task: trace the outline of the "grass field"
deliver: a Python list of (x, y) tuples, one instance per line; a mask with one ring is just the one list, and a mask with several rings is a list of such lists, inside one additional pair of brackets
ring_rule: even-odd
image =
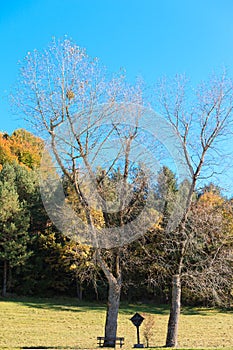
[[(18, 298), (14, 299), (0, 299), (0, 348), (37, 348), (41, 347), (48, 348), (76, 348), (89, 349), (96, 348), (96, 336), (103, 336), (105, 316), (105, 306), (100, 304), (88, 303), (79, 303), (73, 299), (47, 299)], [(184, 308), (180, 319), (179, 332), (179, 348), (218, 348), (233, 349), (233, 311), (223, 312), (214, 309), (194, 308)], [(156, 347), (162, 347), (165, 342), (167, 321), (168, 319), (168, 307), (149, 305), (129, 305), (123, 304), (120, 310), (118, 326), (118, 336), (125, 336), (125, 344), (124, 349), (130, 349), (136, 341), (136, 330), (129, 319), (136, 311), (140, 313), (152, 313), (154, 318), (155, 324), (153, 331), (153, 337), (151, 341), (151, 346)], [(143, 323), (141, 329), (141, 340), (143, 340)]]

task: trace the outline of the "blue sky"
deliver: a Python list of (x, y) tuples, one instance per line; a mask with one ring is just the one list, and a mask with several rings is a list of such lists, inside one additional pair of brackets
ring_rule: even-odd
[[(18, 61), (24, 58), (28, 51), (35, 49), (44, 49), (54, 36), (60, 39), (66, 35), (75, 41), (80, 47), (85, 47), (90, 56), (98, 57), (105, 66), (112, 72), (117, 71), (122, 67), (126, 70), (128, 77), (133, 80), (139, 75), (143, 77), (148, 84), (153, 84), (163, 75), (172, 76), (177, 73), (186, 73), (191, 79), (194, 84), (208, 77), (214, 70), (220, 70), (224, 65), (233, 76), (233, 0), (227, 0), (12, 0), (10, 1), (1, 1), (0, 10), (0, 43), (1, 47), (0, 64), (0, 130), (10, 133), (19, 127), (29, 128), (21, 118), (12, 113), (7, 97), (17, 78), (18, 66)], [(226, 176), (228, 185), (231, 177), (231, 171)]]
[(75, 41), (78, 45), (86, 48), (89, 55), (99, 57), (102, 63), (106, 65), (110, 71), (117, 71), (121, 67), (125, 68), (130, 79), (140, 75), (150, 84), (154, 83), (160, 77), (164, 75), (170, 76), (176, 73), (185, 73), (190, 76), (194, 83), (206, 78), (213, 70), (218, 69), (225, 65), (232, 74), (233, 56), (233, 0), (227, 0), (12, 0), (1, 2), (0, 13), (0, 40), (1, 44), (0, 67), (0, 129), (11, 133), (14, 129), (25, 126), (24, 122), (12, 114), (7, 99), (10, 90), (16, 79), (18, 69), (17, 62), (24, 57), (27, 52), (35, 48), (40, 49), (46, 46), (54, 35), (58, 38), (67, 35)]

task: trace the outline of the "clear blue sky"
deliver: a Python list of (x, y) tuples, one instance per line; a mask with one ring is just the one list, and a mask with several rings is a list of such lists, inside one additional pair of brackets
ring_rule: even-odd
[[(17, 128), (23, 127), (27, 128), (23, 120), (12, 114), (7, 98), (11, 88), (16, 79), (18, 69), (17, 62), (25, 56), (27, 52), (36, 48), (41, 49), (47, 46), (53, 36), (59, 38), (67, 35), (75, 41), (78, 45), (86, 48), (89, 55), (99, 57), (102, 63), (106, 65), (110, 71), (118, 71), (121, 66), (125, 68), (130, 80), (140, 75), (150, 84), (156, 82), (158, 78), (164, 75), (172, 76), (176, 73), (186, 73), (195, 84), (223, 66), (227, 67), (229, 71), (233, 76), (233, 0), (11, 0), (1, 1), (0, 10), (0, 43), (1, 47), (0, 62), (0, 130), (10, 133)], [(231, 179), (231, 174), (226, 177)]]
[(224, 65), (233, 73), (233, 0), (228, 0), (13, 0), (9, 1), (1, 1), (0, 10), (0, 38), (1, 44), (0, 67), (0, 129), (11, 133), (14, 129), (25, 126), (24, 122), (12, 115), (6, 97), (15, 81), (17, 73), (17, 62), (24, 57), (28, 51), (45, 47), (53, 36), (62, 37), (66, 34), (70, 37), (80, 46), (85, 47), (91, 56), (98, 56), (110, 71), (117, 71), (121, 66), (125, 68), (130, 78), (142, 75), (148, 83), (154, 83), (160, 76), (186, 72), (195, 82), (205, 78), (208, 74)]

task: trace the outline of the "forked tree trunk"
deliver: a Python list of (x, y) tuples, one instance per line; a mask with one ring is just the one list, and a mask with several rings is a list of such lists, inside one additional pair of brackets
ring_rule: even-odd
[(171, 306), (169, 319), (167, 332), (166, 347), (176, 347), (177, 345), (178, 331), (178, 324), (180, 312), (181, 298), (181, 286), (180, 275), (174, 275), (172, 281), (172, 304)]
[(6, 260), (5, 259), (3, 266), (3, 283), (2, 296), (4, 297), (6, 296), (7, 288), (7, 265), (8, 265)]
[(105, 328), (105, 337), (104, 346), (107, 347), (115, 347), (115, 340), (117, 333), (117, 321), (119, 308), (120, 300), (121, 286), (121, 282), (115, 279), (110, 281), (109, 282), (108, 301)]

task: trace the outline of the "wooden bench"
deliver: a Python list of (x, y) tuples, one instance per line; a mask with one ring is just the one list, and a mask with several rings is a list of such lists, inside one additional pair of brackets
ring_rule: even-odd
[[(114, 346), (119, 345), (121, 349), (124, 344), (124, 337), (115, 337), (117, 338), (109, 339), (108, 337), (108, 340), (113, 341)], [(98, 345), (99, 347), (103, 347), (104, 345), (104, 343), (106, 339), (105, 337), (97, 337)]]

